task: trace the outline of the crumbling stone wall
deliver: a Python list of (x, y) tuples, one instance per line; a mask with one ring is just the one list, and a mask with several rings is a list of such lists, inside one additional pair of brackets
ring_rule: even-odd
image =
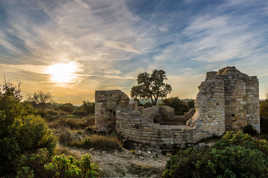
[(237, 130), (247, 125), (252, 125), (260, 133), (260, 127), (259, 104), (259, 84), (258, 80), (256, 76), (249, 76), (239, 71), (234, 67), (227, 67), (218, 71), (214, 77), (222, 79), (224, 81), (225, 103), (225, 118), (226, 130)]
[(119, 90), (106, 90), (108, 91), (103, 90), (99, 90), (95, 92), (95, 123), (97, 131), (102, 132), (107, 132), (115, 128), (116, 112), (118, 110), (125, 109), (129, 107), (129, 98), (126, 94)]
[[(107, 130), (107, 124), (110, 118), (116, 118), (112, 121), (118, 134), (123, 138), (130, 141), (138, 143), (148, 144), (156, 148), (162, 148), (183, 147), (188, 144), (193, 144), (199, 142), (200, 140), (214, 136), (221, 136), (227, 130), (235, 130), (240, 129), (248, 124), (252, 125), (257, 131), (260, 131), (259, 102), (259, 87), (257, 77), (251, 77), (238, 71), (235, 67), (227, 67), (216, 72), (208, 72), (206, 78), (199, 87), (199, 91), (195, 103), (195, 114), (187, 121), (186, 125), (162, 125), (160, 116), (164, 114), (171, 120), (173, 119), (172, 111), (168, 108), (153, 107), (144, 109), (134, 109), (129, 103), (129, 98), (125, 94), (118, 90), (112, 91), (96, 91), (96, 123), (97, 129), (103, 131)], [(188, 113), (186, 118), (189, 118)]]

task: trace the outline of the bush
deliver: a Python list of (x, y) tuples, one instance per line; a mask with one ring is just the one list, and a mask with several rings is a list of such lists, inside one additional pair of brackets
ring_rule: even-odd
[(74, 106), (70, 103), (64, 103), (66, 104), (62, 104), (59, 106), (59, 110), (60, 108), (61, 110), (66, 112), (71, 113), (75, 110), (76, 107)]
[(260, 115), (262, 119), (268, 119), (268, 99), (265, 100), (260, 102)]
[(243, 128), (243, 132), (248, 134), (252, 136), (255, 136), (260, 135), (258, 133), (252, 125), (248, 125)]
[(56, 120), (52, 123), (50, 125), (51, 128), (56, 128), (69, 127), (71, 129), (83, 129), (87, 127), (95, 124), (95, 122), (94, 117), (88, 117), (84, 118), (60, 118)]
[(34, 153), (23, 154), (19, 159), (17, 169), (17, 176), (18, 178), (25, 177), (29, 178), (32, 177), (46, 178), (50, 176), (46, 170), (44, 169), (44, 165), (50, 162), (51, 156), (48, 150), (44, 148), (43, 148), (41, 149), (40, 149)]
[(122, 149), (121, 142), (116, 138), (118, 137), (106, 136), (96, 135), (92, 135), (85, 138), (82, 141), (78, 141), (71, 143), (71, 146), (74, 146), (89, 149), (89, 148), (93, 148), (99, 150), (112, 151), (116, 150), (120, 150)]
[(193, 105), (190, 101), (189, 104), (185, 103), (182, 101), (177, 97), (172, 97), (170, 98), (164, 99), (163, 102), (164, 104), (173, 108), (174, 108), (176, 116), (177, 115), (183, 115), (190, 110)]
[(88, 101), (83, 101), (83, 104), (75, 109), (73, 112), (73, 114), (81, 117), (86, 116), (92, 114), (96, 113), (95, 112), (95, 103), (92, 103)]
[(180, 150), (176, 155), (172, 156), (166, 165), (166, 168), (162, 176), (166, 178), (177, 177), (183, 177), (181, 178), (192, 177), (223, 177), (267, 177), (268, 171), (268, 144), (266, 140), (257, 140), (247, 134), (243, 134), (242, 132), (227, 132), (215, 145), (210, 148), (206, 149), (197, 149), (189, 148), (184, 150)]
[(90, 159), (90, 155), (86, 155), (81, 158), (81, 160), (77, 160), (71, 156), (59, 155), (53, 157), (52, 161), (44, 166), (47, 171), (53, 176), (51, 177), (57, 177), (62, 178), (60, 177), (77, 178), (93, 178), (98, 176), (98, 169), (96, 165), (92, 163)]
[(41, 148), (37, 153), (25, 155), (21, 156), (17, 173), (17, 178), (32, 178), (36, 177), (45, 178), (49, 177), (58, 178), (62, 177), (75, 178), (92, 178), (98, 176), (98, 169), (95, 164), (91, 162), (90, 155), (84, 155), (79, 161), (71, 156), (66, 156), (63, 154), (55, 156), (51, 159), (49, 155), (47, 150)]
[[(39, 117), (32, 115), (34, 111), (30, 109), (32, 108), (21, 102), (15, 96), (3, 95), (1, 93), (0, 98), (0, 163), (0, 176), (4, 176), (8, 174), (14, 175), (16, 174), (17, 160), (21, 155), (30, 152), (34, 152), (38, 149), (42, 148), (46, 148), (52, 154), (53, 150), (55, 146), (55, 142), (54, 138), (47, 127), (43, 120)], [(26, 167), (24, 173), (27, 169)]]

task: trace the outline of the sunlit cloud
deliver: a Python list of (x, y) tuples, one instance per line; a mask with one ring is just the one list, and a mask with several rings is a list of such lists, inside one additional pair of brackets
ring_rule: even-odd
[(50, 80), (55, 83), (61, 85), (62, 85), (75, 82), (76, 81), (78, 77), (77, 74), (79, 71), (80, 70), (78, 64), (74, 62), (70, 62), (68, 63), (58, 63), (48, 66), (44, 72), (50, 75)]
[(268, 42), (267, 38), (268, 28), (267, 20), (268, 16), (268, 2), (259, 0), (227, 0), (217, 1), (201, 0), (167, 1), (163, 0), (146, 2), (139, 0), (135, 1), (121, 0), (114, 1), (106, 0), (19, 0), (0, 1), (0, 77), (6, 76), (13, 80), (21, 80), (25, 84), (24, 92), (29, 93), (42, 89), (54, 93), (54, 97), (61, 102), (67, 101), (81, 104), (82, 99), (88, 97), (87, 91), (94, 93), (94, 89), (121, 89), (128, 93), (131, 87), (135, 82), (135, 78), (139, 72), (149, 72), (155, 68), (161, 68), (167, 71), (169, 81), (173, 86), (172, 96), (178, 95), (183, 98), (196, 96), (197, 88), (205, 73), (210, 70), (216, 70), (227, 65), (236, 65), (246, 73), (260, 76), (261, 97), (268, 91), (267, 58)]

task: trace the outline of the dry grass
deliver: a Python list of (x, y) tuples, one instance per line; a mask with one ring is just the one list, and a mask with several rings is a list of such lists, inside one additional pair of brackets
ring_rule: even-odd
[(88, 136), (81, 141), (76, 142), (78, 141), (72, 143), (72, 146), (74, 146), (89, 149), (89, 148), (93, 148), (97, 150), (113, 151), (116, 150), (122, 150), (122, 146), (120, 141), (115, 137), (110, 136), (94, 135), (90, 135), (92, 136)]
[(54, 128), (56, 129), (66, 127), (72, 129), (84, 129), (95, 124), (94, 116), (86, 116), (88, 117), (80, 118), (61, 118), (57, 119), (52, 122), (48, 123), (48, 124), (50, 128)]

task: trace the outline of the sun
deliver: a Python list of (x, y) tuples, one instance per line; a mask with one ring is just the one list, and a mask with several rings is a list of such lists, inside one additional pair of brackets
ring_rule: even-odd
[(55, 83), (62, 84), (66, 84), (74, 82), (77, 77), (78, 65), (74, 62), (70, 62), (68, 63), (58, 63), (48, 66), (46, 73), (50, 75), (50, 80)]

